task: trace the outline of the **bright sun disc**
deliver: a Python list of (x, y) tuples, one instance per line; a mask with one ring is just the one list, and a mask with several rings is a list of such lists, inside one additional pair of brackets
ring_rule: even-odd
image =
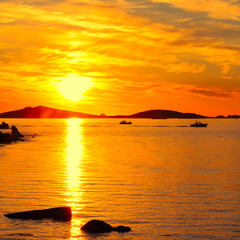
[(73, 75), (75, 76), (68, 76), (60, 78), (60, 80), (56, 85), (56, 87), (60, 94), (65, 98), (71, 101), (75, 101), (74, 102), (81, 100), (84, 96), (83, 95), (84, 92), (85, 94), (86, 90), (92, 86), (92, 83), (90, 78), (77, 76)]

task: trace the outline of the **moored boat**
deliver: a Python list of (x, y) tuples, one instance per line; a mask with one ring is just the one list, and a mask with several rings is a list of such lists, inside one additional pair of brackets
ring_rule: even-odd
[(133, 124), (131, 123), (133, 122), (124, 120), (119, 123), (121, 124)]
[(201, 122), (197, 121), (189, 126), (194, 127), (207, 127), (208, 124), (207, 123), (203, 123)]

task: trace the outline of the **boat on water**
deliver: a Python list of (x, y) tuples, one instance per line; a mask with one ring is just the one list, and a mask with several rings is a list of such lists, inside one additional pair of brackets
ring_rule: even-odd
[(194, 127), (207, 127), (208, 124), (207, 123), (203, 123), (201, 122), (197, 121), (189, 126)]
[(124, 120), (119, 123), (121, 124), (133, 124), (131, 123), (133, 122)]

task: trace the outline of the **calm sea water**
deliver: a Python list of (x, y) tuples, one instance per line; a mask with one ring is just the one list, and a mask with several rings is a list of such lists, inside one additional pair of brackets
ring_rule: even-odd
[[(7, 123), (16, 125), (25, 136), (26, 141), (0, 147), (0, 239), (79, 239), (83, 240), (104, 239), (148, 240), (153, 239), (206, 239), (227, 240), (240, 239), (240, 120), (231, 119), (213, 119), (207, 120), (209, 126), (205, 128), (194, 128), (188, 127), (192, 120), (145, 120), (141, 119), (133, 120), (133, 125), (120, 125), (118, 119), (4, 119)], [(5, 213), (46, 208), (58, 206), (71, 206), (73, 211), (73, 218), (71, 222), (55, 222), (50, 220), (36, 221), (11, 220), (3, 216)], [(121, 225), (131, 226), (132, 231), (128, 233), (111, 233), (91, 236), (81, 232), (80, 227), (90, 219), (97, 219), (104, 220), (114, 226)]]

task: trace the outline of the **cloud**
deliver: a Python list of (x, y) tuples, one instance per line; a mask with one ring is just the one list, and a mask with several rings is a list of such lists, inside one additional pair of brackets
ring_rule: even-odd
[(162, 67), (164, 69), (169, 72), (180, 73), (193, 73), (195, 74), (203, 72), (205, 69), (205, 65), (203, 64), (191, 63), (193, 64), (186, 62), (181, 62), (177, 63), (166, 65), (161, 64), (160, 67)]
[(199, 96), (206, 98), (225, 99), (232, 100), (236, 99), (240, 99), (240, 93), (239, 89), (234, 89), (231, 91), (225, 89), (215, 88), (207, 88), (199, 87), (195, 85), (191, 84), (181, 84), (165, 82), (162, 82), (157, 84), (149, 83), (144, 83), (140, 84), (140, 83), (132, 85), (129, 83), (125, 85), (124, 89), (129, 92), (141, 92), (143, 96), (145, 93), (143, 92), (151, 92), (151, 94), (155, 94), (159, 95), (163, 94), (179, 96), (184, 95), (190, 95), (188, 94)]
[(190, 89), (189, 92), (195, 93), (203, 96), (220, 98), (231, 98), (233, 96), (233, 92), (229, 92), (217, 89), (207, 89), (201, 88), (197, 88), (195, 89)]
[(180, 86), (179, 89), (181, 91), (186, 91), (186, 93), (190, 93), (195, 95), (195, 94), (202, 97), (207, 98), (219, 99), (231, 101), (236, 99), (240, 100), (240, 93), (238, 89), (235, 89), (231, 91), (225, 89), (215, 88), (208, 88), (198, 87), (194, 85), (183, 85), (185, 86)]
[[(19, 5), (5, 7), (2, 23), (7, 22), (16, 25), (6, 29), (1, 35), (8, 36), (2, 39), (7, 42), (12, 41), (11, 37), (14, 30), (18, 36), (15, 42), (21, 47), (34, 48), (38, 49), (42, 47), (48, 46), (51, 56), (54, 52), (61, 52), (62, 56), (59, 60), (65, 58), (65, 64), (68, 59), (72, 63), (78, 59), (77, 52), (85, 52), (81, 57), (81, 62), (85, 62), (97, 64), (105, 64), (126, 66), (133, 65), (159, 67), (169, 72), (174, 72), (178, 73), (185, 72), (199, 73), (204, 71), (206, 66), (198, 60), (209, 59), (209, 57), (203, 56), (203, 51), (199, 50), (200, 46), (209, 49), (216, 41), (216, 37), (202, 36), (204, 32), (210, 31), (208, 26), (197, 28), (197, 24), (192, 25), (192, 29), (188, 26), (179, 30), (164, 23), (146, 24), (147, 18), (131, 14), (115, 7), (113, 2), (107, 1), (96, 1), (89, 3), (86, 1), (70, 1), (70, 3), (59, 1), (52, 1), (59, 4), (55, 6), (55, 11), (49, 12), (50, 8), (39, 8), (32, 6)], [(140, 4), (133, 3), (128, 5), (127, 8), (134, 6), (138, 8)], [(19, 32), (28, 32), (28, 38)], [(125, 6), (127, 2), (120, 1), (121, 6)], [(76, 52), (75, 58), (69, 48)], [(195, 54), (195, 59), (188, 53)], [(227, 28), (225, 27), (221, 32), (223, 33)], [(66, 48), (70, 50), (57, 50)], [(233, 33), (237, 34), (237, 28)], [(105, 7), (107, 3), (111, 6)]]
[(46, 6), (58, 4), (59, 3), (67, 1), (65, 0), (47, 0), (49, 1), (43, 0), (17, 0), (19, 1), (13, 0), (1, 0), (1, 3), (9, 4), (22, 5), (26, 5), (39, 6), (43, 6), (48, 5)]
[(240, 19), (239, 17), (240, 7), (238, 3), (237, 5), (235, 0), (224, 1), (226, 0), (200, 0), (202, 1), (196, 0), (189, 1), (187, 0), (152, 0), (152, 2), (157, 3), (168, 3), (174, 5), (175, 7), (184, 9), (188, 11), (199, 12), (207, 12), (209, 16), (213, 18), (226, 19), (231, 19), (239, 21)]

